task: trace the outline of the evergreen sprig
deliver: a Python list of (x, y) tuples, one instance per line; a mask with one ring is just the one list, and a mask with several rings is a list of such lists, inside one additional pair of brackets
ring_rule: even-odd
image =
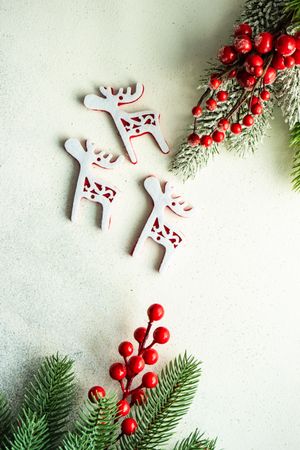
[(147, 401), (141, 406), (135, 409), (135, 417), (139, 425), (136, 432), (133, 436), (123, 436), (120, 442), (120, 450), (152, 450), (160, 448), (167, 443), (179, 421), (189, 408), (196, 391), (201, 371), (199, 362), (192, 357), (184, 354), (168, 364), (167, 366), (161, 373), (158, 386), (152, 390), (148, 390), (146, 395)]
[[(247, 23), (251, 26), (254, 36), (263, 31), (274, 33), (288, 26), (288, 32), (293, 34), (300, 25), (300, 0), (248, 0), (237, 23)], [(290, 128), (300, 121), (300, 66), (279, 73), (273, 86), (268, 86), (269, 91), (274, 91), (274, 95)], [(244, 128), (241, 134), (230, 134), (223, 143), (227, 149), (233, 151), (242, 156), (247, 152), (253, 152), (264, 137), (272, 119), (275, 102), (271, 100), (264, 104), (264, 113), (255, 117), (255, 124), (248, 128)], [(218, 153), (218, 146), (214, 142), (209, 148), (199, 145), (193, 147), (186, 140), (180, 147), (171, 164), (170, 169), (184, 180), (195, 177), (199, 169), (206, 165), (211, 157)], [(229, 95), (227, 101), (219, 105), (215, 111), (211, 112), (204, 110), (202, 116), (196, 121), (196, 126), (191, 128), (199, 136), (212, 133), (216, 128), (219, 118), (227, 116), (236, 102), (243, 88), (230, 83), (222, 85)], [(210, 65), (209, 70), (205, 70), (205, 76), (201, 78), (200, 87), (208, 86), (209, 74), (214, 73), (218, 74), (222, 68), (219, 63), (215, 62)], [(246, 111), (242, 106), (237, 117), (238, 122)], [(259, 96), (259, 87), (254, 91), (254, 95)], [(296, 171), (298, 158), (297, 152), (296, 163)]]
[(290, 144), (295, 148), (295, 152), (293, 165), (292, 176), (292, 181), (293, 189), (296, 191), (300, 191), (300, 123), (297, 123), (293, 129), (291, 131)]
[(0, 447), (10, 428), (11, 418), (11, 411), (8, 403), (6, 399), (2, 393), (0, 393)]
[(14, 427), (14, 431), (8, 445), (5, 445), (4, 448), (8, 450), (43, 450), (49, 447), (49, 437), (46, 416), (39, 417), (35, 414), (27, 414), (25, 410), (24, 410), (21, 417), (18, 422), (17, 426)]
[(102, 399), (101, 396), (96, 404), (87, 401), (81, 412), (79, 419), (76, 424), (76, 430), (68, 435), (59, 450), (104, 450), (115, 443), (117, 438), (118, 423), (116, 419), (117, 413), (116, 400), (115, 396), (108, 396)]
[(49, 448), (53, 448), (56, 445), (65, 429), (68, 417), (72, 404), (75, 386), (74, 382), (73, 361), (67, 357), (62, 357), (58, 355), (54, 355), (45, 359), (30, 385), (25, 393), (24, 408), (28, 416), (35, 415), (39, 418), (45, 417), (49, 433)]
[(182, 440), (175, 445), (174, 450), (215, 450), (216, 443), (216, 439), (214, 440), (210, 440), (204, 437), (204, 434), (199, 432), (199, 430), (195, 430), (195, 432), (191, 433), (187, 438)]

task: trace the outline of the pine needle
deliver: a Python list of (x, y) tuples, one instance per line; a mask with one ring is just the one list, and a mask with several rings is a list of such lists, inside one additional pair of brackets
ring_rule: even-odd
[(111, 397), (107, 396), (104, 398), (99, 398), (98, 403), (95, 404), (87, 401), (84, 408), (82, 409), (79, 420), (77, 422), (75, 432), (69, 434), (64, 441), (59, 450), (105, 450), (116, 442), (117, 437), (116, 433), (119, 425), (116, 421), (117, 407), (116, 408), (117, 401), (114, 395)]
[(172, 435), (176, 426), (185, 413), (188, 411), (196, 391), (200, 375), (200, 363), (190, 356), (184, 354), (168, 364), (167, 366), (161, 373), (158, 386), (152, 390), (147, 390), (146, 395), (147, 399), (144, 405), (140, 406), (135, 409), (135, 415), (138, 425), (136, 433), (132, 436), (124, 436), (120, 442), (120, 450), (152, 450), (157, 449), (166, 444)]
[(39, 417), (35, 414), (28, 415), (25, 410), (24, 412), (23, 410), (22, 417), (19, 421), (18, 426), (15, 427), (12, 437), (9, 442), (9, 446), (3, 447), (8, 450), (43, 450), (48, 448), (49, 443), (48, 439), (48, 435), (47, 422), (45, 417)]
[(26, 391), (24, 405), (24, 409), (28, 415), (33, 414), (40, 418), (45, 416), (49, 432), (49, 448), (53, 449), (59, 440), (66, 427), (67, 420), (72, 404), (75, 385), (74, 386), (73, 361), (66, 357), (62, 357), (58, 355), (54, 355), (45, 359), (29, 387)]
[(0, 393), (0, 448), (1, 446), (1, 441), (2, 443), (5, 439), (10, 429), (11, 415), (11, 411), (8, 403), (6, 399), (2, 393)]
[(300, 191), (300, 123), (297, 123), (293, 129), (291, 130), (290, 143), (295, 149), (295, 152), (292, 172), (291, 174), (292, 178), (292, 182), (293, 188), (296, 191)]
[(184, 439), (176, 444), (174, 448), (174, 450), (215, 450), (216, 442), (216, 440), (209, 440), (205, 438), (203, 432), (202, 434), (197, 430), (191, 434), (188, 438)]

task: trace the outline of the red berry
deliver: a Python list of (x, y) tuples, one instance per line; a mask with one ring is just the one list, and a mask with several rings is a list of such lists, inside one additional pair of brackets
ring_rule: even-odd
[(213, 132), (212, 137), (213, 141), (217, 143), (219, 143), (223, 141), (225, 136), (224, 132), (216, 130), (216, 131)]
[(243, 124), (248, 127), (253, 125), (254, 121), (254, 119), (252, 115), (248, 114), (243, 118)]
[(126, 399), (122, 399), (117, 403), (118, 411), (118, 415), (121, 416), (125, 416), (129, 414), (130, 410), (130, 406)]
[(136, 403), (140, 405), (145, 401), (145, 393), (143, 389), (139, 389), (135, 391), (134, 391), (131, 396), (131, 400), (132, 404), (134, 404)]
[(258, 115), (262, 114), (263, 110), (263, 108), (261, 104), (259, 103), (257, 103), (253, 105), (252, 104), (251, 111), (254, 115)]
[(137, 374), (141, 372), (144, 368), (145, 366), (145, 362), (142, 356), (138, 355), (137, 356), (133, 356), (129, 359), (128, 364), (128, 365), (130, 369), (133, 374)]
[(246, 64), (251, 67), (258, 67), (263, 66), (263, 58), (259, 55), (255, 53), (252, 54), (247, 56), (246, 60)]
[(148, 372), (144, 374), (142, 378), (142, 383), (145, 388), (151, 388), (149, 389), (156, 387), (158, 383), (158, 377), (156, 373), (152, 372)]
[(276, 44), (276, 49), (281, 55), (285, 56), (289, 56), (293, 54), (296, 49), (296, 42), (293, 36), (292, 36), (284, 34), (277, 39)]
[(237, 74), (237, 70), (235, 69), (233, 69), (229, 72), (228, 77), (229, 78), (235, 78)]
[(260, 101), (259, 97), (255, 96), (253, 96), (251, 100), (250, 106), (251, 106), (260, 102)]
[(198, 105), (196, 105), (196, 106), (192, 108), (192, 114), (194, 117), (198, 117), (201, 116), (202, 112), (202, 108)]
[(242, 129), (242, 126), (238, 123), (233, 123), (232, 125), (231, 123), (231, 128), (230, 128), (232, 133), (237, 134), (241, 133)]
[(129, 435), (134, 434), (138, 426), (136, 421), (132, 418), (125, 418), (121, 425), (121, 429), (122, 431), (125, 435)]
[(221, 62), (226, 65), (227, 65), (231, 64), (235, 62), (237, 58), (237, 55), (235, 50), (234, 47), (230, 46), (224, 46), (219, 50), (218, 57)]
[(217, 95), (217, 99), (222, 102), (227, 100), (228, 98), (228, 92), (224, 90), (222, 90), (218, 92)]
[(256, 36), (254, 40), (254, 44), (256, 49), (259, 53), (263, 54), (267, 53), (271, 51), (273, 47), (273, 36), (271, 33), (267, 32), (263, 32)]
[(263, 67), (261, 66), (257, 67), (254, 68), (254, 73), (253, 73), (257, 78), (261, 77), (264, 71)]
[(210, 80), (210, 83), (209, 84), (211, 88), (215, 90), (216, 88), (217, 90), (222, 83), (222, 80), (214, 76), (212, 76)]
[(236, 51), (240, 54), (245, 54), (250, 52), (252, 48), (252, 43), (250, 37), (246, 36), (248, 35), (243, 35), (241, 36), (237, 36), (234, 41), (234, 47)]
[(138, 327), (134, 332), (134, 338), (135, 338), (137, 342), (142, 343), (145, 337), (147, 331), (145, 327)]
[(216, 100), (212, 99), (214, 98), (209, 98), (206, 102), (206, 106), (209, 111), (213, 111), (217, 108), (217, 104)]
[(266, 72), (263, 78), (264, 84), (271, 84), (275, 81), (277, 73), (275, 69), (273, 67), (269, 67)]
[(213, 141), (211, 136), (209, 135), (203, 135), (201, 138), (201, 145), (207, 147), (211, 146), (211, 145)]
[(157, 321), (161, 320), (163, 318), (164, 314), (164, 309), (162, 305), (158, 304), (153, 304), (148, 308), (147, 312), (150, 322)]
[(293, 58), (295, 59), (295, 63), (296, 65), (300, 65), (300, 50), (296, 50), (293, 54)]
[(112, 364), (109, 370), (110, 376), (114, 379), (119, 381), (126, 377), (126, 366), (121, 363), (115, 363), (113, 364)]
[(275, 53), (272, 60), (272, 67), (277, 70), (284, 70), (286, 68), (284, 60), (284, 57), (278, 53)]
[(145, 362), (147, 365), (151, 365), (155, 364), (158, 360), (158, 353), (155, 349), (151, 348), (147, 349), (143, 352), (143, 358)]
[(246, 35), (251, 37), (252, 33), (252, 28), (246, 23), (242, 23), (237, 25), (236, 26), (234, 30), (234, 34), (235, 36)]
[(88, 397), (91, 402), (96, 403), (100, 397), (105, 397), (106, 393), (103, 387), (99, 386), (93, 386), (88, 392)]
[(290, 69), (290, 68), (294, 67), (295, 63), (295, 58), (292, 56), (286, 56), (284, 59), (284, 61), (286, 68)]
[[(170, 337), (170, 334), (168, 329), (164, 327), (159, 327), (157, 328), (156, 328), (153, 334), (153, 335), (155, 342), (159, 343), (160, 344), (164, 344), (168, 342)], [(209, 136), (211, 140), (212, 142), (212, 138)]]
[(128, 341), (121, 342), (118, 348), (119, 352), (121, 356), (126, 357), (130, 356), (133, 352), (134, 349), (132, 343)]
[(219, 130), (224, 131), (228, 130), (230, 124), (228, 120), (224, 118), (222, 119), (218, 122), (218, 126)]
[(245, 71), (242, 71), (238, 73), (237, 78), (238, 83), (243, 87), (250, 90), (252, 89), (256, 81), (256, 78)]
[(260, 94), (261, 99), (265, 101), (267, 101), (270, 99), (270, 95), (271, 96), (269, 91), (265, 90), (263, 90)]
[(200, 136), (198, 134), (194, 133), (193, 133), (188, 136), (188, 142), (191, 147), (194, 147), (200, 144)]

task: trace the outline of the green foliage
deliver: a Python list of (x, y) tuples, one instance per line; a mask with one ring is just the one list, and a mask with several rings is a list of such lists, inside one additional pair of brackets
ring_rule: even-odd
[(176, 444), (174, 448), (174, 450), (215, 450), (216, 442), (216, 440), (209, 440), (205, 438), (204, 439), (204, 434), (202, 434), (197, 430), (191, 434), (188, 438), (184, 439)]
[(35, 414), (27, 414), (26, 411), (23, 411), (22, 417), (15, 428), (12, 437), (9, 441), (8, 446), (5, 446), (5, 449), (10, 450), (43, 450), (48, 447), (49, 442), (48, 437), (47, 422), (45, 417), (39, 417)]
[(281, 109), (285, 120), (288, 124), (290, 129), (294, 127), (296, 123), (300, 122), (300, 66), (296, 66), (292, 69), (280, 72), (277, 81), (275, 84), (275, 90), (276, 98)]
[[(193, 358), (184, 354), (173, 361), (162, 371), (157, 388), (147, 391), (147, 400), (143, 405), (132, 408), (133, 413), (138, 423), (137, 432), (131, 436), (121, 436), (120, 431), (120, 422), (117, 416), (117, 397), (108, 395), (94, 403), (88, 400), (83, 407), (76, 422), (74, 431), (65, 434), (67, 416), (70, 412), (74, 387), (73, 363), (69, 358), (56, 355), (45, 359), (26, 392), (24, 405), (15, 425), (10, 428), (10, 413), (6, 400), (0, 395), (0, 410), (1, 432), (5, 432), (9, 427), (10, 435), (1, 440), (4, 450), (110, 450), (157, 450), (166, 444), (172, 435), (179, 421), (187, 411), (195, 394), (200, 375), (200, 363)], [(196, 449), (215, 450), (215, 441), (207, 440), (197, 431), (176, 445), (175, 450), (192, 450)], [(64, 439), (60, 445), (60, 439), (65, 433)]]
[(286, 7), (286, 11), (291, 13), (292, 15), (292, 21), (296, 29), (300, 28), (300, 0), (289, 0), (285, 3), (287, 3)]
[(96, 404), (87, 401), (81, 412), (80, 417), (76, 424), (76, 430), (68, 435), (60, 448), (62, 450), (104, 450), (115, 443), (117, 436), (117, 431), (119, 426), (116, 420), (117, 409), (116, 405), (117, 401), (115, 397), (116, 396), (100, 398)]
[(45, 416), (50, 438), (49, 445), (51, 449), (56, 445), (65, 429), (67, 418), (71, 408), (75, 386), (74, 384), (73, 363), (69, 358), (54, 355), (45, 359), (26, 392), (24, 403), (24, 409), (28, 415), (35, 414), (40, 418)]
[(290, 142), (293, 147), (295, 147), (295, 151), (293, 167), (292, 174), (292, 179), (293, 189), (297, 191), (300, 191), (300, 123), (297, 123), (293, 129), (292, 128), (291, 133)]
[(0, 393), (0, 443), (4, 441), (3, 440), (10, 428), (11, 418), (11, 413), (9, 405), (6, 399), (3, 395), (4, 394)]
[(168, 364), (166, 368), (161, 372), (158, 385), (155, 389), (147, 391), (147, 400), (145, 404), (135, 409), (135, 415), (138, 425), (136, 433), (132, 436), (124, 436), (120, 442), (120, 449), (123, 450), (151, 450), (157, 449), (168, 442), (173, 433), (174, 429), (180, 420), (189, 408), (196, 391), (200, 375), (200, 363), (193, 358), (184, 354)]

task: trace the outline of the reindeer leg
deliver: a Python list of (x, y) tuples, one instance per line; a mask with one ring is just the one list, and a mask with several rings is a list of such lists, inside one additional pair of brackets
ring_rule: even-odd
[(110, 226), (111, 218), (111, 203), (108, 201), (106, 201), (102, 203), (102, 212), (101, 227), (102, 231), (108, 231)]
[(136, 243), (132, 251), (132, 256), (136, 255), (137, 254), (141, 251), (144, 244), (148, 237), (150, 237), (148, 231), (147, 226), (145, 226)]
[(131, 141), (128, 137), (121, 134), (122, 139), (127, 152), (131, 162), (134, 164), (138, 163), (137, 162), (137, 160), (135, 152), (132, 145)]
[(152, 134), (158, 145), (163, 153), (169, 153), (170, 150), (168, 145), (164, 138), (160, 128), (159, 121), (157, 117), (157, 120), (156, 127), (153, 129)]
[(173, 246), (166, 246), (165, 249), (165, 253), (160, 266), (159, 268), (159, 272), (161, 273), (165, 271), (169, 265), (171, 257), (175, 249)]
[(82, 193), (81, 189), (76, 189), (73, 202), (71, 217), (71, 221), (74, 222), (76, 222), (78, 218), (78, 215), (80, 203), (82, 197)]

